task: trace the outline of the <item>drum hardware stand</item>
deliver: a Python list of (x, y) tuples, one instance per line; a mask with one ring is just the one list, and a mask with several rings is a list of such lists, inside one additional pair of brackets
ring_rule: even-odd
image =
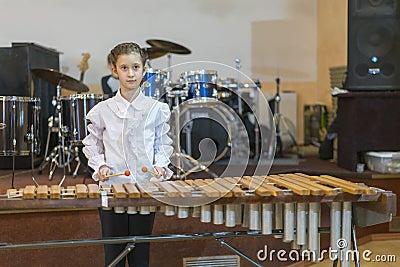
[(220, 177), (219, 176), (213, 172), (207, 167), (200, 162), (189, 155), (182, 153), (181, 155), (188, 159), (190, 163), (193, 163), (194, 167), (193, 167), (185, 172), (185, 173), (181, 175), (181, 178), (185, 179), (188, 175), (199, 169), (211, 175), (211, 177), (216, 178)]
[(81, 159), (80, 161), (78, 153), (79, 153), (78, 149), (79, 151), (78, 147), (75, 146), (73, 149), (74, 152), (76, 156), (75, 157), (75, 161), (77, 161), (77, 164), (75, 169), (73, 173), (73, 178), (76, 178), (80, 167), (81, 165)]
[(255, 119), (254, 126), (254, 130), (253, 128), (255, 138), (254, 155), (254, 160), (256, 161), (258, 160), (260, 156), (261, 150), (264, 146), (260, 146), (260, 139), (261, 132), (260, 128), (259, 121), (258, 121), (261, 116), (259, 110), (259, 94), (261, 94), (261, 86), (260, 82), (256, 79), (255, 84), (257, 85), (254, 99), (252, 109)]
[(191, 134), (193, 126), (193, 121), (189, 120), (188, 116), (190, 115), (188, 114), (186, 114), (186, 120), (189, 122), (184, 126), (183, 131), (185, 133), (186, 139), (186, 151), (185, 151), (187, 155), (192, 155), (191, 142)]
[[(166, 75), (166, 80), (165, 84), (168, 86), (170, 86), (172, 83), (171, 79), (172, 77), (171, 63), (172, 61), (171, 57), (171, 53), (167, 53), (167, 68), (165, 70), (167, 77)], [(178, 103), (177, 105), (179, 105)]]
[[(63, 168), (63, 176), (59, 184), (61, 186), (63, 183), (66, 177), (66, 168), (67, 166), (70, 173), (71, 171), (70, 166), (71, 156), (70, 158), (70, 153), (66, 147), (65, 146), (65, 137), (61, 134), (59, 134), (59, 139), (61, 135), (61, 140), (60, 145), (56, 146), (55, 151), (51, 154), (55, 156), (51, 159), (50, 167), (49, 178), (50, 182), (53, 178), (54, 173), (56, 168), (58, 167)], [(67, 153), (67, 160), (65, 157)]]
[(150, 61), (152, 61), (150, 59), (146, 59), (146, 65), (150, 68), (152, 68)]
[(176, 112), (175, 118), (176, 148), (175, 158), (176, 160), (175, 166), (177, 170), (177, 172), (175, 176), (175, 179), (180, 180), (181, 178), (181, 173), (183, 172), (182, 165), (182, 155), (180, 143), (180, 132), (179, 134), (180, 126), (180, 117), (179, 98), (186, 95), (187, 93), (188, 92), (181, 89), (179, 90), (172, 90), (168, 92), (169, 96), (174, 98), (175, 104), (176, 104), (174, 108)]
[[(50, 136), (52, 132), (57, 132), (62, 131), (63, 133), (61, 134), (65, 134), (65, 130), (61, 129), (57, 126), (53, 126), (52, 117), (49, 120), (49, 130), (48, 134), (47, 139), (45, 154), (45, 158), (39, 168), (39, 173), (41, 173), (43, 169), (47, 166), (48, 163), (53, 164), (58, 156), (58, 151), (60, 147), (60, 145), (54, 147), (52, 151), (48, 155), (48, 149), (50, 140)], [(71, 161), (69, 159), (67, 165), (69, 172), (71, 172), (70, 166), (69, 162)], [(65, 153), (69, 153), (64, 146), (64, 149)], [(49, 176), (49, 180), (51, 180), (52, 174)], [(58, 162), (57, 165), (59, 165)], [(52, 169), (52, 167), (49, 168)]]
[(254, 156), (254, 160), (257, 161), (259, 159), (260, 155), (260, 143), (259, 145), (260, 139), (260, 135), (261, 133), (257, 119), (256, 119), (254, 128), (255, 138), (255, 146), (254, 151), (255, 149)]
[(276, 94), (274, 98), (275, 102), (274, 109), (274, 119), (276, 131), (276, 143), (277, 147), (276, 152), (276, 157), (281, 158), (283, 157), (283, 152), (282, 133), (280, 127), (281, 123), (281, 121), (283, 125), (293, 142), (296, 147), (297, 153), (299, 153), (298, 145), (294, 135), (290, 130), (285, 120), (284, 119), (283, 114), (280, 113), (280, 107), (279, 107), (281, 99), (280, 92), (280, 79), (279, 77), (275, 79), (276, 83)]
[[(66, 167), (68, 167), (68, 171), (71, 172), (70, 165), (71, 158), (70, 156), (71, 152), (69, 150), (65, 145), (65, 135), (66, 131), (63, 126), (63, 122), (61, 110), (61, 100), (60, 102), (61, 94), (61, 86), (60, 84), (62, 80), (60, 80), (59, 84), (56, 86), (57, 90), (56, 100), (53, 100), (53, 104), (55, 105), (55, 118), (53, 117), (54, 121), (57, 121), (56, 125), (53, 124), (53, 120), (49, 118), (49, 132), (47, 138), (46, 148), (45, 155), (45, 159), (39, 167), (39, 173), (41, 173), (43, 169), (46, 165), (50, 163), (50, 167), (49, 178), (50, 182), (53, 178), (54, 172), (57, 167), (63, 168), (63, 176), (59, 185), (61, 186), (64, 181), (66, 177)], [(54, 147), (50, 155), (47, 155), (51, 132), (58, 132), (58, 146)]]
[(241, 95), (240, 80), (240, 75), (241, 63), (240, 59), (235, 59), (236, 66), (237, 72), (237, 86), (238, 104), (238, 112), (240, 116), (242, 115), (243, 111)]
[[(241, 88), (240, 78), (241, 60), (239, 58), (235, 59), (235, 60), (237, 72), (237, 85), (238, 105), (238, 115), (242, 118), (244, 117), (243, 114), (242, 89)], [(259, 125), (257, 119), (257, 117), (256, 116), (255, 123), (254, 131), (255, 137), (255, 146), (254, 151), (255, 149), (254, 155), (254, 159), (257, 161), (260, 155), (260, 148), (259, 144), (260, 138), (259, 139), (260, 131)], [(255, 104), (256, 105), (258, 105), (258, 94), (259, 92), (256, 93), (257, 97), (255, 101), (255, 103), (252, 110), (256, 110)], [(257, 88), (259, 88), (258, 85)]]
[(39, 186), (39, 185), (34, 176), (34, 153), (36, 153), (38, 154), (35, 148), (35, 143), (34, 128), (32, 124), (30, 128), (30, 134), (29, 132), (26, 136), (26, 140), (27, 142), (30, 146), (31, 165), (31, 177), (34, 182), (37, 185), (35, 186)]
[(172, 63), (172, 58), (171, 53), (168, 53), (167, 56), (167, 70), (168, 68), (167, 75), (167, 81), (170, 81), (172, 73), (171, 67)]
[(15, 149), (14, 149), (12, 157), (12, 179), (11, 188), (14, 189), (14, 185), (15, 171)]
[[(35, 147), (34, 125), (31, 125), (30, 130), (30, 132), (26, 134), (25, 139), (30, 148), (31, 164), (31, 177), (36, 186), (40, 186), (39, 185), (34, 176), (34, 153), (37, 152), (34, 147)], [(11, 188), (14, 189), (15, 168), (16, 145), (15, 130), (14, 132), (13, 145), (12, 165), (12, 181)]]
[[(14, 185), (15, 171), (15, 158), (17, 149), (16, 148), (16, 129), (16, 123), (14, 115), (13, 117), (12, 123), (13, 131), (13, 145), (12, 162), (12, 181), (11, 188), (14, 189)], [(13, 114), (17, 114), (15, 112), (15, 105), (13, 105)]]

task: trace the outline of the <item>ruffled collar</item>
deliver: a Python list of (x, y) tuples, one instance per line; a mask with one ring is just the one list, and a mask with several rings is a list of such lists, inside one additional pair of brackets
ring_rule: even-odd
[(113, 97), (108, 105), (112, 111), (122, 118), (125, 117), (129, 107), (130, 107), (137, 111), (141, 111), (145, 109), (145, 108), (148, 104), (146, 100), (147, 100), (145, 95), (140, 91), (137, 97), (131, 102), (127, 101), (121, 94), (119, 89), (117, 93), (114, 97)]

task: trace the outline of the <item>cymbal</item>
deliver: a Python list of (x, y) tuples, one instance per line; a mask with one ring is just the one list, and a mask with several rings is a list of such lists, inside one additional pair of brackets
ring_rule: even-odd
[(163, 56), (169, 52), (157, 47), (146, 47), (142, 49), (146, 52), (148, 60), (149, 59), (154, 59)]
[(32, 73), (36, 76), (56, 86), (59, 85), (63, 88), (64, 88), (78, 92), (87, 92), (90, 90), (89, 89), (86, 85), (79, 81), (65, 74), (59, 72), (53, 69), (45, 68), (36, 68), (31, 70)]
[(162, 40), (151, 39), (145, 41), (150, 45), (155, 47), (160, 48), (170, 53), (179, 54), (190, 54), (191, 52), (189, 49), (181, 45), (168, 41)]

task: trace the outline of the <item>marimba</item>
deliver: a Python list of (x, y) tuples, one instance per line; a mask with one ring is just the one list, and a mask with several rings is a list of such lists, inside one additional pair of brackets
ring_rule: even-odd
[[(330, 209), (330, 223), (331, 249), (338, 251), (337, 255), (342, 262), (342, 267), (351, 263), (343, 257), (351, 248), (342, 244), (351, 244), (352, 217), (358, 225), (364, 226), (382, 222), (390, 221), (392, 216), (396, 214), (396, 195), (389, 191), (352, 182), (327, 175), (311, 176), (299, 173), (262, 176), (225, 177), (224, 178), (168, 181), (140, 184), (126, 183), (100, 187), (96, 184), (79, 184), (65, 188), (55, 185), (27, 186), (21, 189), (9, 189), (0, 199), (0, 211), (15, 210), (97, 208), (112, 209), (118, 213), (124, 212), (146, 214), (157, 211), (162, 212), (167, 216), (175, 215), (179, 218), (198, 217), (203, 223), (225, 224), (226, 228), (241, 225), (264, 235), (280, 233), (284, 242), (291, 242), (293, 247), (311, 252), (318, 258), (320, 250), (319, 243), (319, 234), (322, 203), (327, 203)], [(371, 211), (366, 214), (365, 209)]]

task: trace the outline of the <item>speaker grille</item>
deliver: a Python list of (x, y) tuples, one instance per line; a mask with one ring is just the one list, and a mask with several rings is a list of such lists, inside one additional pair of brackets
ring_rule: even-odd
[(386, 55), (393, 49), (394, 39), (395, 39), (394, 32), (396, 28), (393, 22), (389, 20), (382, 20), (384, 19), (363, 25), (359, 28), (358, 32), (355, 32), (357, 44), (357, 47), (362, 54), (370, 59), (374, 56), (380, 58)]
[(369, 17), (367, 18), (376, 17), (392, 16), (396, 13), (398, 5), (398, 1), (396, 0), (349, 0), (349, 9), (351, 17)]
[(350, 90), (395, 90), (400, 89), (400, 32), (399, 9), (399, 0), (349, 0), (348, 49), (348, 77), (346, 89)]

